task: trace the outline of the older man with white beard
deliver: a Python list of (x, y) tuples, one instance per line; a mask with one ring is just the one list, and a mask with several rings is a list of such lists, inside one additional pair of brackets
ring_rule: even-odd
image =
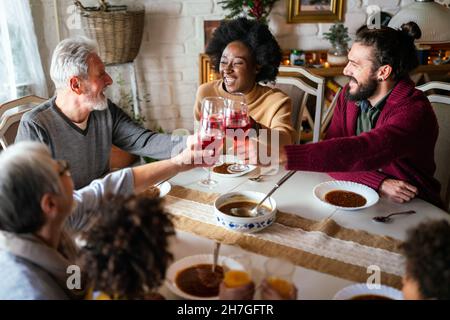
[(158, 159), (166, 159), (177, 153), (186, 147), (186, 138), (156, 133), (136, 125), (119, 107), (105, 97), (104, 91), (113, 81), (106, 71), (103, 63), (97, 53), (97, 44), (87, 38), (79, 37), (66, 39), (59, 43), (53, 54), (50, 73), (56, 88), (56, 96), (47, 101), (24, 115), (19, 126), (16, 142), (26, 140), (37, 140), (48, 145), (55, 159), (67, 159), (71, 167), (75, 188), (80, 188), (110, 171), (109, 161), (112, 144), (124, 150), (137, 155), (150, 157)]

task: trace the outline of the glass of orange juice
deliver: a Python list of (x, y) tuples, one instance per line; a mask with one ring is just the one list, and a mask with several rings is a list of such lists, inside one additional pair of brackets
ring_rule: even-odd
[(227, 300), (251, 300), (254, 298), (255, 290), (255, 286), (252, 280), (251, 269), (251, 262), (248, 256), (235, 255), (226, 258), (223, 263), (224, 274), (224, 278), (219, 287), (219, 298)]
[(294, 264), (287, 260), (278, 258), (269, 258), (265, 263), (265, 278), (268, 284), (284, 299), (290, 299), (295, 291), (295, 287), (292, 281), (293, 273), (294, 275), (295, 268)]
[(240, 255), (231, 255), (224, 259), (223, 263), (224, 275), (224, 284), (229, 288), (234, 288), (242, 286), (249, 284), (252, 280), (251, 273), (251, 261), (248, 256)]

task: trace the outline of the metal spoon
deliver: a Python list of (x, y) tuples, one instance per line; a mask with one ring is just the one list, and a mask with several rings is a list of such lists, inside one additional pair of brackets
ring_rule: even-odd
[(221, 244), (220, 242), (215, 242), (214, 244), (213, 257), (212, 269), (210, 269), (196, 268), (198, 278), (203, 285), (209, 288), (218, 288), (220, 283), (222, 279), (222, 277), (220, 273), (216, 272), (218, 262), (219, 252)]
[(214, 273), (216, 269), (218, 261), (219, 252), (221, 244), (220, 242), (215, 242), (215, 244), (213, 254), (213, 259), (212, 272)]
[(297, 172), (295, 171), (289, 171), (288, 173), (281, 178), (269, 192), (255, 207), (250, 210), (246, 208), (231, 208), (230, 210), (233, 215), (240, 216), (249, 217), (253, 217), (264, 214), (264, 211), (260, 210), (261, 205), (263, 204), (265, 200), (271, 196), (278, 188), (294, 174)]
[(263, 174), (261, 174), (255, 177), (251, 177), (247, 179), (255, 182), (259, 182), (263, 179), (261, 178), (265, 176), (271, 175), (271, 173), (275, 170), (273, 169), (272, 169), (268, 171)]
[(372, 218), (374, 221), (379, 222), (385, 223), (390, 221), (391, 220), (391, 216), (403, 214), (413, 214), (417, 212), (413, 210), (409, 210), (409, 211), (398, 212), (389, 214), (385, 216), (377, 216)]

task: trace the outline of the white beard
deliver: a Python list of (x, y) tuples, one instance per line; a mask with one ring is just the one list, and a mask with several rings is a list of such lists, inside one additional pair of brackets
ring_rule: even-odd
[(107, 99), (106, 97), (102, 98), (99, 98), (89, 99), (90, 106), (92, 110), (101, 111), (105, 110), (108, 108), (108, 104)]
[(96, 110), (97, 111), (102, 111), (107, 109), (108, 108), (108, 104), (107, 97), (103, 95), (103, 97), (100, 95), (103, 93), (99, 93), (96, 97), (92, 92), (89, 87), (87, 92), (86, 93), (86, 103), (90, 109), (92, 111)]

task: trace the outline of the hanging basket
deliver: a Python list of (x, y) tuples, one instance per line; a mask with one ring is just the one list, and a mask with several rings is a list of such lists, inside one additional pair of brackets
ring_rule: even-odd
[(88, 37), (96, 41), (99, 47), (99, 55), (105, 64), (117, 64), (131, 62), (135, 59), (139, 51), (142, 40), (144, 25), (145, 9), (132, 10), (128, 10), (126, 6), (109, 6), (102, 0), (100, 7), (84, 7), (80, 1), (74, 1), (79, 10), (83, 27)]

